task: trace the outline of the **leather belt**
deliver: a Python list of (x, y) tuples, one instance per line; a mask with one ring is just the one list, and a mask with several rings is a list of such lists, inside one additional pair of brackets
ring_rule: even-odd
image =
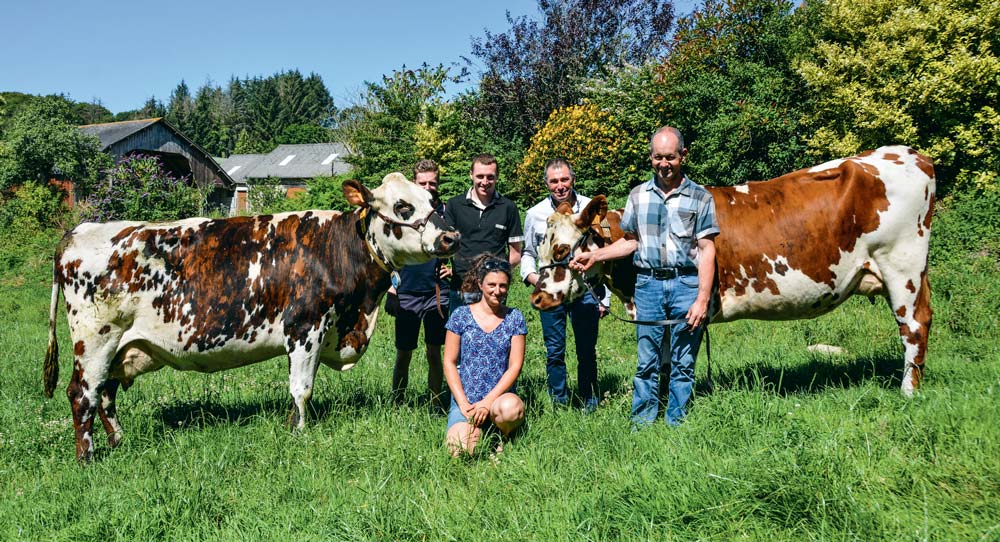
[(675, 278), (679, 276), (693, 275), (697, 275), (698, 271), (697, 267), (691, 266), (683, 266), (679, 267), (655, 268), (650, 269), (646, 268), (636, 268), (637, 274), (650, 276), (658, 280), (666, 280)]

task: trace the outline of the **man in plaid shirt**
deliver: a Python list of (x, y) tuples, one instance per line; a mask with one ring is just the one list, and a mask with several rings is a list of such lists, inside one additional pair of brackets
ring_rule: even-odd
[[(713, 198), (704, 188), (688, 179), (681, 170), (688, 152), (678, 129), (666, 125), (655, 132), (650, 142), (650, 158), (654, 174), (652, 179), (635, 187), (630, 193), (621, 222), (625, 237), (606, 247), (590, 252), (577, 253), (571, 266), (582, 272), (597, 262), (632, 256), (638, 272), (634, 299), (639, 320), (684, 319), (687, 323), (670, 325), (670, 369), (669, 394), (665, 417), (667, 424), (676, 425), (682, 421), (694, 389), (694, 366), (707, 318), (708, 304), (715, 273), (715, 237), (719, 232)], [(638, 361), (634, 384), (632, 421), (638, 427), (653, 423), (658, 416), (659, 379), (664, 326), (637, 325)]]

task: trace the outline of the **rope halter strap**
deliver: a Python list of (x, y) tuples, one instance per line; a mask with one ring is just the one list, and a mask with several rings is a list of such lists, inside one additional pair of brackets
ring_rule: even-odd
[[(373, 244), (373, 240), (369, 235), (371, 215), (369, 213), (370, 207), (365, 207), (360, 212), (359, 219), (363, 236), (367, 247), (374, 261), (385, 271), (390, 272), (395, 269), (390, 262), (386, 261), (379, 250)], [(436, 211), (433, 207), (428, 215), (411, 223), (403, 222), (387, 216), (376, 210), (374, 212), (380, 219), (389, 224), (395, 226), (408, 227), (419, 233), (423, 233), (427, 224)]]

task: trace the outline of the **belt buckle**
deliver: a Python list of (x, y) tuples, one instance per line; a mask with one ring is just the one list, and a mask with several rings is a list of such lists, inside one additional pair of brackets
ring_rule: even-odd
[(674, 278), (676, 275), (676, 270), (671, 268), (654, 268), (652, 271), (653, 277), (658, 280), (668, 280)]

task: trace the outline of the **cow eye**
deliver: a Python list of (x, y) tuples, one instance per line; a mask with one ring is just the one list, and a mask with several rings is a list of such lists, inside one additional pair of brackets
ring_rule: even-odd
[(396, 203), (394, 207), (394, 211), (396, 215), (400, 217), (404, 220), (411, 218), (415, 210), (414, 206), (406, 202), (400, 202)]

